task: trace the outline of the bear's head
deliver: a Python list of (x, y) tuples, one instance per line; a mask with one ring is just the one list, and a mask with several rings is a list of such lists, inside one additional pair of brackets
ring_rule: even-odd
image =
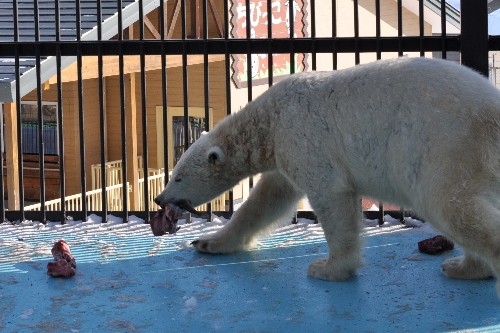
[(211, 200), (237, 184), (244, 176), (240, 174), (241, 172), (240, 168), (235, 167), (236, 163), (234, 156), (228, 157), (228, 146), (223, 139), (216, 135), (215, 130), (202, 135), (182, 156), (174, 168), (171, 176), (164, 190), (155, 198), (155, 202), (162, 208), (168, 203), (176, 204), (183, 202), (193, 206), (197, 206)]

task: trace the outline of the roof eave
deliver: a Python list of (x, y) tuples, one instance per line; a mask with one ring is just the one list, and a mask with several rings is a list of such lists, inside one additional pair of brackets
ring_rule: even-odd
[[(22, 97), (37, 88), (37, 68), (34, 67), (23, 74), (20, 78), (20, 93)], [(122, 30), (139, 20), (139, 1), (136, 1), (122, 9)], [(56, 57), (51, 56), (40, 63), (40, 74), (41, 82), (47, 81), (57, 73), (57, 66)], [(102, 40), (108, 40), (118, 34), (118, 12), (102, 22)], [(16, 98), (16, 80), (9, 83), (4, 83), (0, 84), (0, 102), (13, 102)], [(143, 0), (143, 13), (146, 15), (158, 7), (161, 0)], [(98, 28), (96, 25), (94, 28), (81, 36), (81, 41), (90, 41), (98, 39)], [(61, 70), (67, 67), (77, 60), (75, 56), (63, 56), (61, 59)]]

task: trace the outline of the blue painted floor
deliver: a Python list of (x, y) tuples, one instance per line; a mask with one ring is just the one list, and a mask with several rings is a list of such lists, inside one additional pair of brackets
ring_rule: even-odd
[[(153, 237), (148, 226), (137, 221), (128, 224), (92, 222), (45, 226), (36, 223), (19, 226), (0, 224), (0, 332), (330, 332), (500, 332), (500, 301), (496, 298), (494, 280), (478, 281), (454, 281), (446, 279), (438, 269), (443, 259), (460, 254), (459, 248), (441, 256), (431, 256), (418, 253), (417, 241), (436, 235), (429, 227), (405, 228), (397, 225), (365, 228), (364, 237), (365, 266), (350, 280), (338, 283), (315, 280), (306, 276), (308, 262), (325, 255), (327, 248), (319, 227), (308, 223), (284, 227), (261, 242), (261, 249), (227, 256), (198, 255), (188, 244), (201, 233), (217, 230), (225, 221), (184, 225), (176, 236)], [(54, 241), (63, 237), (70, 245), (77, 262), (77, 274), (71, 279), (50, 278), (46, 273), (46, 264), (51, 258), (50, 249)]]

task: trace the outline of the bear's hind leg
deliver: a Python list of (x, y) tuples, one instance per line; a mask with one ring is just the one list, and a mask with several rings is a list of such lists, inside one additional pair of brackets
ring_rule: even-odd
[(478, 279), (484, 279), (493, 277), (493, 273), (491, 269), (488, 264), (476, 256), (470, 253), (465, 252), (464, 256), (455, 257), (444, 261), (441, 266), (442, 273), (449, 278), (458, 279), (469, 279), (473, 280)]
[(347, 279), (355, 273), (356, 269), (362, 265), (360, 231), (362, 216), (360, 198), (353, 193), (340, 193), (333, 196), (329, 196), (314, 198), (308, 198), (311, 204), (323, 229), (329, 248), (329, 254), (327, 258), (318, 260), (311, 263), (308, 270), (308, 275), (323, 280), (331, 280), (338, 281)]
[(254, 243), (258, 235), (263, 233), (273, 225), (285, 219), (290, 222), (298, 201), (303, 195), (283, 176), (277, 172), (269, 172), (262, 175), (256, 186), (252, 189), (248, 198), (239, 209), (235, 211), (228, 224), (214, 234), (204, 236), (192, 243), (197, 251), (208, 253), (230, 253), (250, 248)]
[(443, 216), (447, 218), (451, 231), (449, 236), (463, 248), (465, 255), (461, 257), (452, 258), (444, 261), (441, 267), (443, 274), (450, 278), (461, 279), (483, 279), (495, 276), (497, 279), (497, 292), (500, 299), (500, 207), (496, 207), (500, 204), (498, 197), (493, 197), (489, 195), (476, 195), (468, 197), (468, 204), (462, 205), (456, 205), (456, 207), (448, 208)]

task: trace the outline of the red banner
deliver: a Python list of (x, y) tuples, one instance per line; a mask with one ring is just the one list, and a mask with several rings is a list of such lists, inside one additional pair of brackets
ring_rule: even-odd
[[(271, 12), (272, 38), (290, 38), (290, 17), (289, 0), (271, 0)], [(250, 24), (250, 38), (268, 38), (268, 8), (267, 0), (250, 0), (249, 18)], [(232, 20), (231, 18), (232, 27), (231, 34), (233, 38), (247, 38), (247, 9), (245, 4), (246, 0), (233, 0), (231, 7)], [(251, 76), (253, 85), (265, 84), (269, 75), (268, 60), (268, 54), (251, 54)], [(292, 0), (294, 18), (293, 23), (294, 37), (307, 37), (306, 6), (306, 0)], [(233, 55), (233, 80), (238, 88), (243, 88), (248, 86), (247, 55)], [(273, 77), (279, 78), (281, 76), (290, 74), (291, 65), (290, 60), (290, 54), (272, 54), (272, 69)], [(299, 53), (294, 55), (295, 65), (294, 72), (304, 71), (306, 67), (306, 59), (305, 54)]]

